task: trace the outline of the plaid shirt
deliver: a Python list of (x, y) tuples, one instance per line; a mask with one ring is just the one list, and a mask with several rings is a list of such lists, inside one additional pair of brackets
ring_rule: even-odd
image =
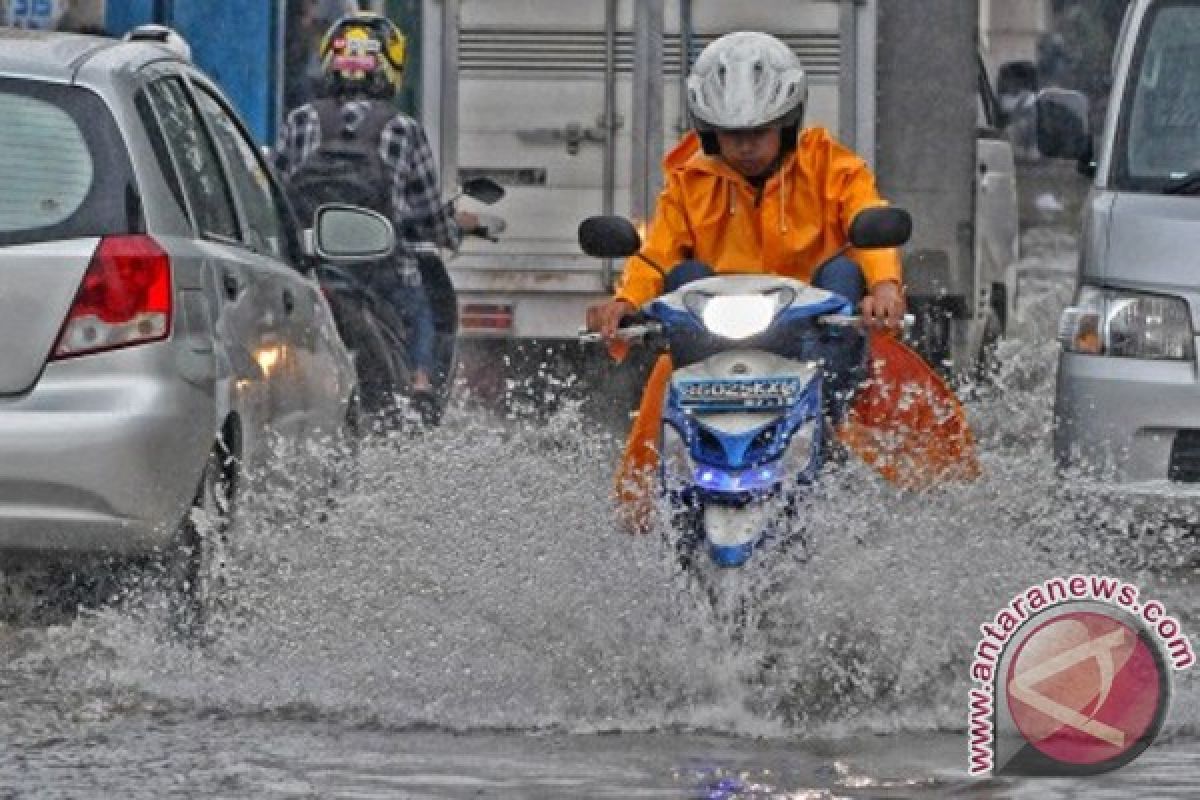
[[(457, 250), (462, 235), (454, 220), (452, 207), (442, 201), (435, 162), (426, 135), (418, 122), (402, 112), (398, 112), (384, 129), (380, 138), (380, 155), (393, 176), (392, 194), (393, 222), (397, 231), (397, 249), (393, 260), (403, 282), (411, 286), (421, 285), (417, 264), (417, 252), (428, 252), (438, 245)], [(276, 151), (276, 166), (287, 179), (320, 147), (321, 131), (318, 112), (312, 104), (306, 104), (289, 113), (280, 131)], [(363, 123), (371, 100), (349, 100), (342, 105), (341, 110), (344, 126), (351, 131)]]

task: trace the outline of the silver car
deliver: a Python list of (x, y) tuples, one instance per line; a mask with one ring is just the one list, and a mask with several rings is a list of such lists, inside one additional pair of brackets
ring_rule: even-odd
[[(176, 543), (194, 555), (193, 505), (202, 502), (222, 512), (240, 476), (276, 434), (290, 440), (340, 431), (354, 411), (355, 374), (318, 285), (307, 273), (305, 249), (272, 173), (223, 94), (204, 75), (160, 45), (0, 28), (0, 554), (7, 562), (19, 554), (139, 553)], [(351, 227), (374, 217), (350, 210)]]
[[(1138, 0), (1129, 6), (1114, 60), (1114, 82), (1106, 126), (1095, 154), (1096, 180), (1084, 209), (1078, 291), (1074, 304), (1065, 311), (1060, 326), (1061, 355), (1056, 400), (1056, 454), (1062, 467), (1089, 471), (1097, 480), (1083, 482), (1141, 506), (1193, 512), (1200, 493), (1200, 378), (1197, 371), (1196, 330), (1200, 317), (1200, 271), (1195, 262), (1200, 240), (1200, 150), (1197, 122), (1200, 112), (1200, 2), (1161, 2)], [(1042, 150), (1053, 155), (1090, 158), (1083, 132), (1071, 124), (1070, 97), (1043, 109)]]

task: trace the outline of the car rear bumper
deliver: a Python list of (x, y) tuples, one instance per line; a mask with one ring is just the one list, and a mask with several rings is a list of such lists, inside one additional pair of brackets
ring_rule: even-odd
[(191, 503), (213, 438), (214, 414), (211, 389), (163, 376), (98, 376), (81, 378), (78, 366), (69, 362), (49, 367), (32, 393), (18, 398), (0, 398), (0, 551), (45, 551), (82, 553), (143, 551), (167, 541)]

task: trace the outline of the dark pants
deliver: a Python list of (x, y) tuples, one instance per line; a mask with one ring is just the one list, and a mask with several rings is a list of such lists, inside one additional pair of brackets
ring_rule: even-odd
[(394, 307), (403, 319), (407, 328), (408, 355), (413, 369), (431, 375), (433, 370), (434, 323), (431, 308), (423, 285), (412, 286), (404, 284), (394, 270), (389, 270), (388, 274), (377, 277), (372, 284), (376, 292)]

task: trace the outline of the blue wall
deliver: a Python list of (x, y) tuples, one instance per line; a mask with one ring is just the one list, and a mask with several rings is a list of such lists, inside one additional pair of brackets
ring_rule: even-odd
[(168, 0), (125, 0), (107, 3), (106, 22), (110, 33), (119, 36), (140, 23), (161, 22), (175, 28), (190, 44), (195, 64), (220, 86), (261, 143), (273, 143), (276, 112), (275, 92), (276, 12), (278, 0), (215, 0), (175, 2)]

